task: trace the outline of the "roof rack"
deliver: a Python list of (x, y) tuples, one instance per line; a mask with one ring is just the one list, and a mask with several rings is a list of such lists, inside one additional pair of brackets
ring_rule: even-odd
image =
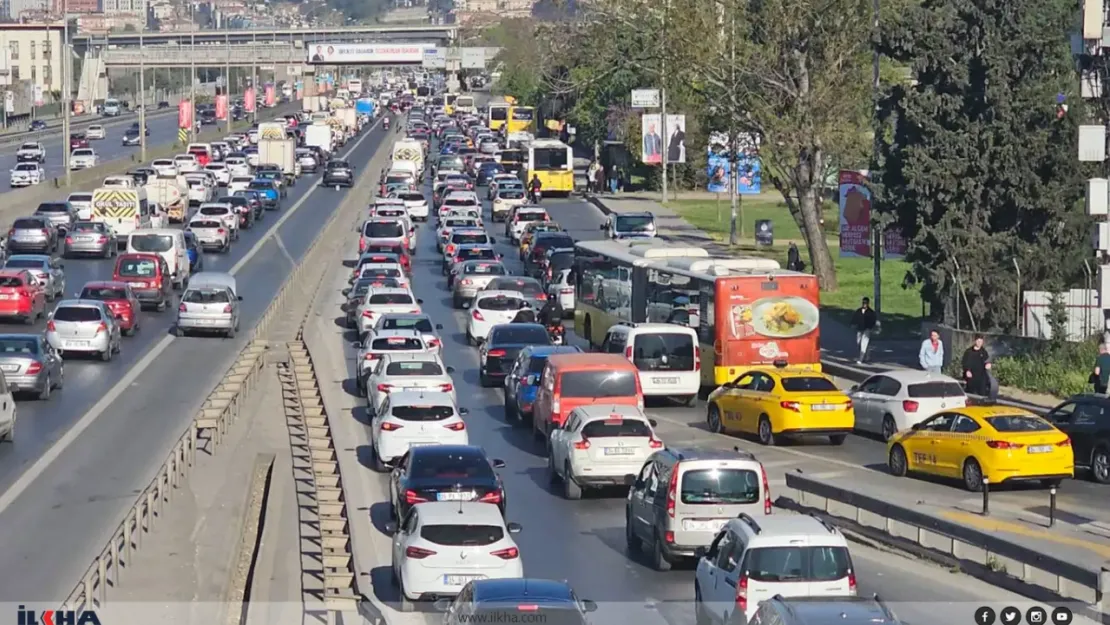
[(746, 513), (740, 513), (736, 518), (749, 526), (754, 533), (758, 535), (762, 533), (762, 529), (760, 525), (751, 516)]
[(830, 533), (837, 533), (836, 528), (824, 519), (818, 516), (814, 513), (809, 513), (808, 515), (822, 525)]

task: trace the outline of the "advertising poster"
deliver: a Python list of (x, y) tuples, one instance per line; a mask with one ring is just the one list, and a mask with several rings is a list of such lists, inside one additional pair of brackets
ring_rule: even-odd
[(255, 112), (256, 108), (256, 104), (255, 91), (253, 87), (248, 87), (244, 93), (244, 110), (249, 113)]
[(274, 85), (266, 85), (264, 88), (264, 101), (266, 107), (271, 107), (275, 106), (276, 100), (276, 93)]
[(357, 43), (325, 43), (309, 44), (306, 49), (308, 63), (337, 65), (352, 64), (423, 64), (426, 52), (430, 50), (435, 53), (437, 46), (429, 43), (381, 44)]
[[(737, 148), (739, 152), (737, 159), (737, 193), (744, 195), (757, 195), (761, 193), (761, 166), (758, 149), (758, 138), (742, 134), (738, 139)], [(715, 132), (710, 135), (707, 150), (707, 191), (715, 193), (727, 193), (729, 189), (729, 180), (732, 164), (729, 157), (729, 136), (725, 133)]]
[(712, 132), (709, 137), (707, 148), (707, 191), (714, 193), (727, 193), (729, 189), (730, 164), (729, 153), (729, 139), (727, 134), (718, 132)]
[(226, 120), (228, 116), (228, 95), (216, 95), (215, 106), (216, 116), (218, 120)]
[(865, 176), (862, 172), (842, 170), (839, 174), (839, 244), (841, 257), (871, 257), (871, 196)]
[(193, 129), (193, 113), (191, 100), (182, 100), (179, 102), (178, 119), (178, 125), (180, 129)]
[(776, 289), (769, 293), (764, 287), (765, 282), (741, 276), (718, 279), (715, 318), (726, 322), (727, 333), (721, 333), (726, 343), (725, 348), (733, 357), (737, 365), (769, 365), (780, 359), (799, 366), (820, 361), (818, 290), (816, 277), (806, 274), (775, 280)]

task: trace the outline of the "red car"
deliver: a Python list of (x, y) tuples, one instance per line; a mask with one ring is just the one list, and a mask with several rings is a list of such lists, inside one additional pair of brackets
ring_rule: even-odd
[(89, 142), (85, 135), (81, 134), (73, 134), (70, 138), (70, 146), (71, 150), (76, 149), (89, 148)]
[(127, 253), (119, 256), (116, 262), (112, 282), (124, 282), (129, 285), (133, 293), (140, 303), (154, 308), (161, 313), (174, 301), (171, 273), (165, 260), (158, 253)]
[(44, 289), (28, 270), (6, 269), (0, 271), (0, 316), (18, 318), (29, 325), (46, 315), (46, 294)]
[(80, 299), (96, 300), (105, 302), (117, 319), (124, 335), (130, 336), (139, 330), (139, 319), (140, 303), (128, 283), (120, 281), (95, 281), (86, 283), (80, 294)]

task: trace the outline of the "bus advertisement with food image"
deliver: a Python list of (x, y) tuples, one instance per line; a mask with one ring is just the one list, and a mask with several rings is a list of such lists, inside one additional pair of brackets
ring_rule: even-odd
[(721, 279), (717, 283), (716, 317), (725, 321), (726, 332), (718, 332), (718, 338), (723, 340), (724, 360), (732, 365), (772, 365), (783, 360), (791, 367), (820, 369), (819, 324), (819, 290), (815, 276), (782, 272), (771, 279), (765, 276), (737, 276)]

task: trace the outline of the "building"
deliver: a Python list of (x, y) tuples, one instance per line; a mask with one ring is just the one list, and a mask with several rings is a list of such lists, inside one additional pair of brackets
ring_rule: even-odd
[(146, 0), (103, 0), (103, 11), (106, 15), (129, 14), (145, 15), (147, 11), (147, 4)]
[(25, 81), (36, 87), (41, 87), (43, 94), (62, 89), (62, 52), (64, 26), (60, 23), (52, 24), (0, 24), (0, 88), (7, 88)]
[(26, 12), (44, 11), (48, 9), (48, 5), (47, 0), (8, 0), (8, 13), (5, 17), (12, 20), (19, 20), (22, 14)]
[(50, 12), (59, 17), (64, 13), (72, 15), (75, 14), (87, 14), (100, 12), (102, 9), (100, 0), (50, 0)]

